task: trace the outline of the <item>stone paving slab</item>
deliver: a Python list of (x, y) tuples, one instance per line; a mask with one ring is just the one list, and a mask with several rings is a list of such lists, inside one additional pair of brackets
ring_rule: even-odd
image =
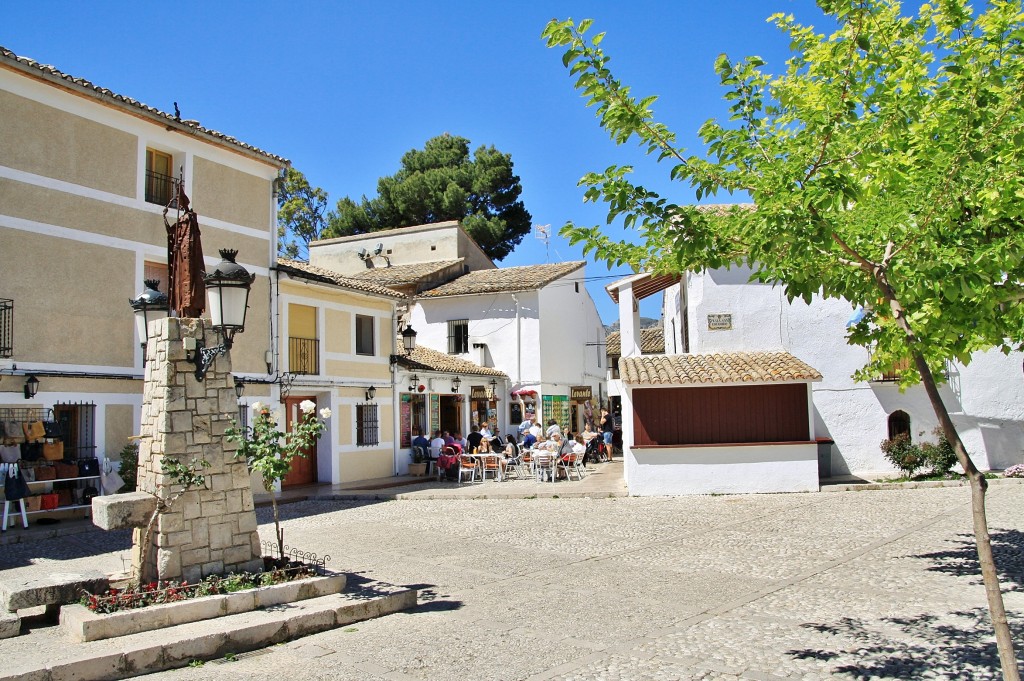
[[(451, 499), (380, 501), (309, 501), (281, 507), (287, 542), (333, 556), (332, 569), (420, 590), (420, 604), (415, 610), (321, 633), (231, 661), (159, 673), (157, 679), (440, 679), (816, 679), (999, 678), (983, 591), (970, 557), (971, 523), (969, 496), (964, 487), (857, 492), (668, 498)], [(1024, 536), (1024, 485), (993, 485), (989, 495), (990, 523), (1019, 654), (1024, 648)], [(0, 567), (28, 573), (36, 566), (26, 554), (9, 558), (0, 551)], [(24, 636), (0, 642), (0, 655), (32, 654), (19, 646)], [(48, 562), (85, 560), (83, 555), (58, 556), (44, 545)], [(117, 561), (117, 552), (98, 552), (88, 556), (98, 563)], [(260, 534), (270, 538), (264, 512)]]

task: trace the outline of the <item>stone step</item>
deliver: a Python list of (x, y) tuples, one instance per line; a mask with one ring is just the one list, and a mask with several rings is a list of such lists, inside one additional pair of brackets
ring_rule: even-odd
[(129, 678), (148, 673), (187, 666), (193, 660), (207, 661), (263, 648), (270, 645), (416, 607), (418, 594), (417, 590), (380, 583), (372, 582), (351, 591), (224, 617), (111, 639), (87, 643), (71, 644), (57, 633), (40, 634), (34, 631), (31, 635), (38, 636), (31, 661), (23, 655), (12, 655), (0, 669), (0, 681), (66, 681), (88, 679), (99, 681)]

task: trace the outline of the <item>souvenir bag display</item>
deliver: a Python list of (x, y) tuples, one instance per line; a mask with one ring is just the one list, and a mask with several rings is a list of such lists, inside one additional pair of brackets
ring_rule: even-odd
[(27, 484), (17, 465), (8, 465), (4, 483), (4, 496), (7, 501), (15, 501), (29, 497), (30, 492)]
[(86, 505), (91, 504), (93, 498), (98, 496), (98, 490), (92, 486), (88, 486), (83, 489), (82, 495), (82, 503)]
[(58, 507), (60, 500), (58, 493), (45, 493), (40, 496), (40, 510), (53, 510)]
[(55, 497), (56, 495), (58, 498), (57, 506), (69, 506), (74, 505), (74, 495), (72, 489), (61, 489), (56, 491)]
[(87, 458), (78, 460), (77, 464), (79, 477), (98, 477), (100, 471), (98, 458), (94, 457)]
[(36, 512), (40, 510), (41, 506), (41, 495), (29, 495), (24, 498), (25, 506), (25, 510), (28, 512)]
[(49, 441), (42, 443), (42, 450), (43, 458), (50, 461), (58, 461), (64, 459), (64, 451), (63, 442), (59, 440), (51, 442)]

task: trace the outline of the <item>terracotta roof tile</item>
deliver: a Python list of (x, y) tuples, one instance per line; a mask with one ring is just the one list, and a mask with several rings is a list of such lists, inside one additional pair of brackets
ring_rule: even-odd
[(548, 284), (585, 266), (585, 261), (571, 261), (563, 263), (546, 264), (473, 271), (450, 282), (421, 294), (421, 298), (441, 297), (485, 293), (515, 292), (541, 289)]
[[(663, 329), (659, 327), (640, 329), (641, 337), (641, 354), (660, 354), (665, 352), (665, 343)], [(621, 341), (620, 332), (616, 331), (609, 333), (606, 337), (606, 354), (615, 357), (621, 355)]]
[(314, 281), (336, 285), (358, 291), (395, 298), (405, 298), (404, 294), (380, 284), (360, 279), (342, 276), (332, 271), (310, 265), (306, 262), (287, 259), (277, 259), (277, 269), (290, 275)]
[(465, 260), (461, 258), (455, 260), (435, 261), (395, 265), (388, 267), (379, 267), (371, 268), (350, 275), (351, 278), (374, 282), (379, 284), (392, 286), (413, 284), (432, 277), (447, 269), (460, 265)]
[(816, 381), (822, 378), (820, 372), (787, 352), (766, 352), (660, 355), (644, 355), (619, 359), (620, 376), (625, 383), (639, 385), (699, 385), (803, 381)]
[(499, 377), (507, 379), (507, 374), (496, 369), (481, 366), (467, 360), (446, 354), (430, 348), (419, 346), (409, 354), (399, 343), (398, 356), (398, 364), (407, 369), (418, 370), (434, 371), (459, 375), (475, 375)]
[(178, 129), (189, 134), (200, 133), (274, 161), (276, 165), (289, 166), (291, 162), (284, 158), (268, 152), (223, 133), (203, 127), (196, 121), (184, 120), (128, 97), (115, 93), (108, 89), (100, 87), (85, 79), (72, 76), (59, 70), (53, 66), (39, 63), (32, 59), (18, 55), (0, 45), (0, 61), (14, 62), (27, 70), (37, 71), (45, 77), (56, 78), (73, 88), (82, 88), (97, 94), (102, 98), (119, 105), (125, 105), (143, 112), (153, 118), (159, 118), (161, 124)]

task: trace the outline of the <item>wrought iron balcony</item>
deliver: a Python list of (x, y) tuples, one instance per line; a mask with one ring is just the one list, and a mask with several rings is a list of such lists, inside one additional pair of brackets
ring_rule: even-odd
[(146, 170), (145, 195), (145, 201), (150, 203), (177, 208), (177, 192), (178, 180), (172, 176), (150, 170)]
[(289, 373), (296, 374), (319, 375), (319, 339), (311, 338), (289, 337)]

